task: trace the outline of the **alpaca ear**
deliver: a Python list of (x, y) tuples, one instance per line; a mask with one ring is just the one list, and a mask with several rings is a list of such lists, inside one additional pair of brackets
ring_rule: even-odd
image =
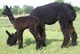
[(8, 35), (8, 36), (12, 36), (11, 35), (8, 31), (7, 29), (6, 32)]
[(10, 9), (9, 8), (6, 4), (6, 9)]

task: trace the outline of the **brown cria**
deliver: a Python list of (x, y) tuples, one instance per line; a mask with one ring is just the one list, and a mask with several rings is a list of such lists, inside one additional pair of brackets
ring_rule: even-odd
[(23, 46), (23, 32), (24, 30), (29, 28), (30, 31), (33, 35), (36, 41), (36, 47), (37, 49), (41, 47), (42, 46), (40, 45), (45, 46), (45, 42), (44, 37), (45, 39), (44, 30), (44, 29), (40, 24), (37, 18), (33, 16), (26, 16), (15, 18), (12, 13), (10, 9), (12, 8), (9, 8), (6, 4), (3, 14), (4, 15), (8, 16), (10, 21), (13, 25), (16, 30), (16, 35), (18, 40), (19, 48), (22, 48)]

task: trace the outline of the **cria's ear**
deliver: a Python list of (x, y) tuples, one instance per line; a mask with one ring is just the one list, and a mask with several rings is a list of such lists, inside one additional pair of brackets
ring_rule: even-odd
[(10, 9), (9, 8), (6, 4), (6, 9)]
[(8, 35), (8, 36), (12, 36), (11, 35), (8, 31), (7, 29), (6, 32)]

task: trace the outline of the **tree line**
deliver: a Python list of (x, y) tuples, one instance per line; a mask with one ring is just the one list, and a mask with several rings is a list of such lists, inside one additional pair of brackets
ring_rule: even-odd
[[(14, 5), (11, 10), (13, 11), (11, 12), (15, 15), (16, 15), (20, 14), (18, 15), (25, 14), (30, 14), (34, 8), (33, 6), (25, 5), (23, 5), (22, 9), (20, 6), (16, 5)], [(80, 7), (74, 6), (73, 6), (76, 11), (76, 12), (80, 13)], [(4, 9), (5, 8), (0, 8), (0, 16), (3, 16), (2, 13)], [(55, 0), (58, 2), (65, 2), (62, 0)]]
[(15, 5), (16, 6), (13, 6), (12, 10), (13, 14), (30, 14), (31, 12), (34, 8), (33, 6), (24, 5), (21, 9), (19, 6)]
[[(11, 10), (14, 15), (16, 15), (20, 14), (18, 15), (23, 14), (30, 14), (34, 8), (33, 6), (25, 5), (23, 5), (22, 9), (20, 6), (16, 5), (14, 5), (11, 9)], [(5, 8), (0, 8), (0, 16), (3, 16), (2, 13), (4, 9)]]

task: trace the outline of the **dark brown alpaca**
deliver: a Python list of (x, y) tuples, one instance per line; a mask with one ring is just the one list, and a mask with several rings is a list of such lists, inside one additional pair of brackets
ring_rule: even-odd
[(77, 34), (73, 25), (73, 21), (75, 20), (77, 15), (76, 12), (72, 6), (72, 5), (64, 3), (61, 3), (55, 2), (53, 3), (48, 4), (41, 6), (40, 6), (36, 8), (31, 12), (30, 16), (36, 16), (40, 22), (43, 26), (45, 29), (45, 24), (50, 25), (51, 25), (57, 22), (58, 21), (59, 21), (60, 27), (64, 37), (63, 42), (61, 46), (63, 49), (63, 47), (67, 47), (69, 43), (71, 37), (72, 41), (72, 45), (74, 46), (77, 45)]
[[(39, 23), (38, 19), (36, 17), (32, 16), (26, 16), (15, 18), (12, 13), (9, 7), (7, 6), (6, 6), (4, 11), (3, 14), (4, 15), (8, 16), (10, 21), (13, 25), (16, 30), (17, 39), (18, 39), (19, 48), (22, 48), (23, 46), (23, 31), (28, 28), (29, 28), (30, 31), (33, 35), (36, 41), (36, 48), (40, 48), (41, 44), (44, 46), (45, 46), (45, 41), (44, 40), (45, 36), (43, 35), (44, 29), (43, 28)], [(43, 42), (43, 43), (42, 44), (42, 42)]]

